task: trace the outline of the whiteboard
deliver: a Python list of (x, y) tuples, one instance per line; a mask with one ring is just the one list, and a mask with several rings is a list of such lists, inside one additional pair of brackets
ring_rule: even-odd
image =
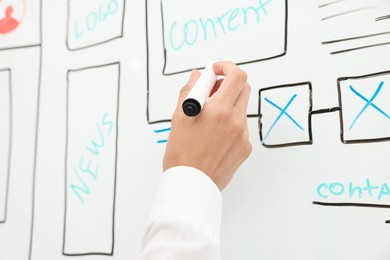
[(221, 249), (223, 259), (367, 259), (384, 260), (390, 258), (390, 189), (388, 159), (390, 142), (390, 3), (385, 0), (246, 0), (183, 1), (175, 0), (90, 0), (1, 0), (0, 8), (0, 260), (77, 259), (137, 259), (147, 219), (161, 175), (161, 163), (170, 129), (170, 121), (180, 89), (186, 82), (192, 69), (199, 69), (215, 58), (232, 60), (247, 72), (252, 91), (248, 107), (248, 123), (253, 151), (224, 192)]

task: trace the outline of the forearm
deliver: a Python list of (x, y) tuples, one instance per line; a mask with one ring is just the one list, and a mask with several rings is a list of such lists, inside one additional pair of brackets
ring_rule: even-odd
[(141, 253), (141, 260), (154, 259), (219, 259), (221, 210), (222, 200), (221, 194), (218, 188), (208, 176), (201, 172), (191, 167), (173, 167), (163, 174), (154, 205), (148, 222)]

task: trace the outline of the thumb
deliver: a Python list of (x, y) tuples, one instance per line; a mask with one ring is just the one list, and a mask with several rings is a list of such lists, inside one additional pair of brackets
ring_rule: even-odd
[(200, 76), (201, 73), (197, 70), (193, 70), (190, 75), (189, 80), (185, 86), (181, 89), (179, 96), (178, 107), (181, 107), (182, 105), (182, 104), (190, 91)]

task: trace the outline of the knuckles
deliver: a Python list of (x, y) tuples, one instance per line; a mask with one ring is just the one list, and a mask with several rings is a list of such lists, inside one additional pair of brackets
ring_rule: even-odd
[(231, 133), (232, 137), (238, 138), (244, 135), (246, 128), (246, 124), (244, 124), (241, 120), (233, 119), (233, 121), (231, 125)]
[(246, 82), (248, 78), (248, 76), (246, 72), (242, 70), (237, 67), (234, 71), (233, 73), (234, 77), (235, 77), (241, 82)]
[(209, 116), (210, 116), (210, 120), (211, 120), (217, 124), (220, 125), (224, 125), (229, 122), (231, 115), (231, 111), (225, 106), (214, 106), (210, 108), (210, 111), (212, 111)]

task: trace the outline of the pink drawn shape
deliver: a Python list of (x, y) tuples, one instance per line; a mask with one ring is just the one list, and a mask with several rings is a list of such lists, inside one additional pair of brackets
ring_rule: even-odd
[(12, 6), (8, 6), (5, 12), (5, 17), (6, 18), (0, 19), (0, 34), (6, 34), (11, 32), (16, 29), (19, 25), (19, 21), (18, 21), (12, 17), (13, 9), (13, 7)]

